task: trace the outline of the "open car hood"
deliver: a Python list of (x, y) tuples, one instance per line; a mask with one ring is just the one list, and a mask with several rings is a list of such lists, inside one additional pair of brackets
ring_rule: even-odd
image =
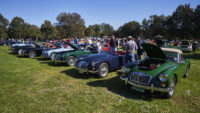
[(166, 55), (164, 53), (161, 49), (160, 47), (150, 44), (144, 43), (140, 45), (142, 46), (144, 50), (147, 54), (148, 57), (153, 58), (167, 59)]

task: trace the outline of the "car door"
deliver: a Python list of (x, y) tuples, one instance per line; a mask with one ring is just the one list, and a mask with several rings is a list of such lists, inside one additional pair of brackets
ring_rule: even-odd
[(186, 62), (184, 60), (182, 54), (178, 54), (178, 67), (177, 68), (179, 69), (177, 69), (180, 74), (179, 73), (179, 77), (180, 75), (181, 77), (185, 75), (187, 68)]

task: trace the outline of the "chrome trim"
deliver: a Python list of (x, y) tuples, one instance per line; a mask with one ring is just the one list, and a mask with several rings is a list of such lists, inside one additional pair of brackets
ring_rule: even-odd
[(147, 90), (150, 90), (152, 94), (154, 91), (164, 92), (168, 92), (172, 89), (170, 88), (166, 88), (154, 87), (154, 84), (152, 84), (149, 86), (147, 86), (139, 84), (129, 81), (127, 77), (125, 78), (121, 76), (120, 75), (120, 79), (124, 81), (125, 81), (125, 85), (127, 83), (135, 87)]
[(75, 69), (84, 73), (94, 73), (92, 74), (98, 73), (98, 71), (94, 71), (83, 68), (75, 67)]
[(53, 59), (55, 60), (52, 60), (56, 63), (67, 63), (63, 60)]
[[(138, 72), (133, 72), (131, 73), (130, 74), (130, 81), (135, 82), (139, 84), (149, 85), (150, 82), (152, 78), (151, 76), (144, 73)], [(148, 82), (146, 83), (140, 82), (140, 77), (143, 76), (148, 76), (149, 78)], [(138, 79), (137, 80), (133, 80), (132, 77), (134, 75), (138, 75)]]

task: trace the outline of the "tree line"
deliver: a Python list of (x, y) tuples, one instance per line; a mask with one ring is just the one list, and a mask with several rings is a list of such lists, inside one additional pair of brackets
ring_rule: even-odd
[(81, 18), (80, 14), (76, 13), (69, 13), (63, 12), (58, 15), (56, 19), (58, 23), (52, 24), (50, 21), (46, 20), (44, 22), (40, 27), (40, 28), (35, 25), (30, 24), (25, 22), (21, 17), (14, 17), (10, 23), (1, 13), (0, 16), (0, 38), (6, 39), (7, 38), (14, 38), (19, 39), (21, 38), (26, 39), (30, 38), (35, 39), (47, 39), (49, 40), (54, 39), (74, 37), (79, 37), (79, 38), (87, 36), (92, 37), (96, 37), (109, 36), (113, 34), (117, 37), (126, 37), (130, 35), (133, 36), (141, 36), (151, 38), (158, 35), (162, 35), (168, 39), (187, 39), (196, 38), (194, 39), (200, 38), (200, 4), (194, 9), (190, 7), (190, 4), (186, 4), (184, 5), (179, 5), (176, 9), (172, 14), (167, 16), (161, 15), (151, 15), (148, 19), (144, 18), (141, 24), (136, 21), (131, 21), (122, 25), (116, 30), (114, 30), (112, 25), (106, 23), (90, 25), (87, 27), (85, 26), (85, 22), (83, 18)]

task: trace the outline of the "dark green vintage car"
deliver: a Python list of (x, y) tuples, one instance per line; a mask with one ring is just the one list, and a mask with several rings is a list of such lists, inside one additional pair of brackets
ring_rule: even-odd
[(69, 66), (71, 66), (75, 65), (75, 63), (76, 57), (89, 54), (97, 53), (97, 52), (94, 46), (90, 45), (85, 45), (85, 44), (83, 45), (81, 44), (82, 47), (78, 47), (78, 49), (72, 51), (62, 52), (58, 52), (56, 53), (54, 58), (53, 59), (54, 62), (59, 63), (65, 63)]
[(125, 84), (130, 84), (132, 87), (132, 89), (141, 92), (148, 90), (152, 92), (161, 92), (165, 97), (169, 98), (173, 96), (175, 89), (176, 85), (179, 81), (181, 78), (189, 76), (188, 75), (189, 70), (190, 66), (190, 63), (188, 59), (183, 59), (182, 51), (180, 48), (170, 47), (166, 47), (160, 48), (154, 45), (148, 44), (142, 44), (143, 48), (146, 53), (148, 57), (141, 61), (132, 62), (127, 64), (122, 67), (122, 74), (119, 78), (125, 82)]

